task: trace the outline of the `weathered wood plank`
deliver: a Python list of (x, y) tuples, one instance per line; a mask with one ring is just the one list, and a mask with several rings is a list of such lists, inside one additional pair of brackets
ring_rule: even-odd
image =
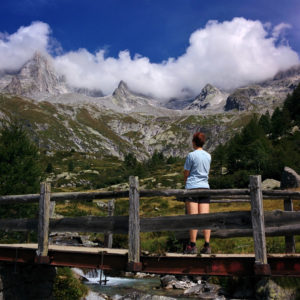
[[(86, 216), (82, 217), (64, 218), (50, 220), (50, 232), (75, 232), (90, 233), (88, 232), (102, 233), (106, 234), (111, 232), (118, 234), (128, 234), (128, 216), (101, 217), (93, 216)], [(8, 231), (37, 231), (38, 225), (38, 219), (2, 219), (0, 222), (0, 229)]]
[(55, 220), (51, 220), (50, 227), (51, 231), (58, 232), (68, 231), (71, 232), (86, 232), (105, 233), (109, 233), (128, 234), (128, 216), (101, 217), (91, 216), (83, 216), (85, 217), (64, 218)]
[(275, 196), (284, 198), (287, 197), (291, 197), (293, 199), (300, 199), (300, 193), (299, 191), (281, 190), (263, 190), (262, 192), (263, 196), (268, 196), (272, 197)]
[[(251, 229), (221, 229), (217, 230), (212, 230), (210, 235), (214, 238), (222, 238), (220, 239), (239, 237), (253, 237), (253, 230)], [(300, 224), (293, 224), (295, 225), (290, 225), (282, 226), (284, 225), (273, 227), (265, 227), (265, 233), (267, 237), (283, 236), (292, 232), (296, 235), (300, 235)], [(176, 239), (185, 239), (188, 235), (188, 231), (180, 231), (176, 232), (175, 231), (175, 235)], [(203, 233), (202, 231), (198, 231), (198, 237), (203, 237)]]
[[(193, 195), (209, 195), (213, 198), (211, 199), (226, 198), (236, 199), (236, 197), (243, 199), (248, 199), (250, 193), (248, 189), (207, 190), (192, 190), (170, 189), (164, 190), (140, 190), (140, 197), (163, 196), (170, 196), (185, 197)], [(88, 192), (54, 193), (51, 194), (51, 201), (63, 201), (67, 200), (72, 201), (91, 201), (95, 199), (100, 199), (123, 198), (129, 196), (129, 190), (124, 190), (122, 191), (100, 191)], [(27, 195), (18, 195), (0, 196), (0, 205), (4, 204), (27, 203), (34, 203), (39, 201), (39, 194), (29, 194)], [(265, 199), (282, 199), (288, 197), (295, 199), (300, 199), (300, 192), (296, 191), (276, 190), (263, 190), (262, 192)]]
[(224, 189), (220, 190), (216, 189), (212, 190), (212, 189), (203, 190), (199, 189), (188, 190), (182, 189), (165, 189), (163, 190), (140, 190), (140, 197), (159, 196), (176, 196), (180, 197), (191, 196), (201, 195), (205, 196), (210, 195), (221, 195), (225, 196), (230, 195), (249, 195), (249, 190), (247, 189)]
[[(113, 242), (113, 236), (112, 232), (107, 233), (104, 238), (104, 243), (105, 247), (110, 248), (112, 248)], [(111, 217), (114, 215), (115, 201), (115, 199), (110, 199), (108, 202), (108, 216)]]
[[(58, 202), (67, 200), (72, 201), (91, 201), (95, 199), (102, 199), (119, 198), (123, 198), (128, 197), (129, 193), (128, 189), (123, 191), (108, 191), (86, 192), (73, 192), (51, 193), (51, 201), (58, 201)], [(27, 195), (18, 195), (0, 196), (0, 205), (4, 204), (27, 203), (35, 203), (39, 201), (40, 194), (29, 194)]]
[(249, 211), (240, 211), (235, 212), (226, 212), (209, 214), (193, 215), (187, 215), (173, 216), (150, 218), (141, 218), (141, 231), (144, 232), (169, 231), (179, 231), (193, 229), (203, 230), (204, 229), (229, 229), (238, 228), (251, 229), (251, 215)]
[(139, 186), (138, 177), (130, 176), (129, 179), (129, 217), (128, 240), (128, 263), (132, 264), (140, 263), (140, 228), (139, 205)]
[(283, 226), (289, 224), (289, 225), (296, 224), (300, 224), (300, 211), (292, 211), (275, 210), (273, 211), (265, 211), (264, 213), (264, 217), (265, 225), (269, 227), (276, 226)]
[(38, 219), (0, 219), (0, 226), (1, 230), (10, 231), (19, 231), (21, 232), (26, 231), (33, 231), (37, 232), (38, 224)]
[(103, 199), (120, 198), (124, 198), (129, 196), (129, 192), (128, 190), (125, 190), (121, 191), (107, 191), (87, 192), (79, 192), (73, 193), (75, 192), (69, 193), (53, 193), (51, 196), (52, 201), (63, 201), (67, 200), (72, 201), (82, 201), (86, 200), (87, 201), (91, 201), (95, 199)]
[(265, 237), (265, 233), (264, 214), (262, 197), (261, 182), (261, 175), (255, 176), (250, 176), (250, 182), (251, 208), (251, 214), (253, 233), (254, 242), (255, 258), (255, 263), (257, 264), (266, 265), (267, 263), (266, 241)]
[(45, 183), (41, 183), (41, 189), (39, 205), (39, 209), (38, 230), (38, 243), (37, 256), (47, 256), (48, 254), (48, 245), (49, 229), (50, 207), (50, 200), (51, 186), (49, 182), (43, 182)]
[[(225, 230), (237, 230), (237, 232), (242, 232), (248, 229), (252, 232), (251, 221), (251, 213), (248, 211), (240, 211), (235, 212), (226, 212), (197, 215), (182, 215), (140, 219), (140, 232), (171, 231), (183, 231), (192, 228), (198, 229)], [(84, 232), (111, 233), (128, 234), (128, 216), (99, 217), (95, 216), (85, 216), (79, 217), (55, 219), (50, 219), (50, 230), (60, 232), (66, 231), (73, 232)], [(274, 227), (274, 233), (277, 227), (280, 232), (280, 228), (290, 228), (290, 233), (298, 234), (292, 231), (300, 226), (300, 211), (295, 211), (291, 212), (276, 210), (278, 211), (266, 211), (264, 214), (265, 223), (266, 227), (270, 228)], [(0, 222), (0, 228), (3, 230), (11, 230), (18, 231), (37, 230), (37, 219), (2, 219)]]
[(18, 203), (22, 204), (29, 203), (35, 203), (39, 202), (40, 196), (40, 194), (28, 194), (26, 195), (16, 195), (0, 196), (0, 205), (10, 204), (14, 204)]
[[(50, 220), (50, 231), (57, 232), (77, 232), (88, 233), (92, 232), (101, 233), (114, 232), (112, 233), (127, 234), (128, 232), (128, 217), (120, 217), (114, 217), (113, 221), (97, 217), (64, 218), (59, 220)], [(37, 219), (25, 219), (11, 220), (7, 219), (5, 220), (0, 220), (0, 227), (2, 230), (17, 231), (37, 231), (37, 226), (38, 222)], [(265, 228), (266, 236), (283, 236), (292, 233), (295, 235), (300, 235), (300, 224), (282, 225), (277, 226), (275, 222), (273, 226)], [(213, 229), (212, 233), (212, 237), (217, 238), (244, 237), (251, 237), (253, 233), (251, 228), (245, 229), (225, 229)], [(186, 238), (188, 235), (188, 229), (184, 229), (181, 231), (176, 231), (174, 235), (178, 238)], [(141, 219), (141, 232), (143, 232), (143, 219)], [(202, 233), (199, 230), (198, 235), (202, 237)], [(88, 222), (88, 226), (84, 226)], [(64, 222), (60, 221), (64, 220)]]

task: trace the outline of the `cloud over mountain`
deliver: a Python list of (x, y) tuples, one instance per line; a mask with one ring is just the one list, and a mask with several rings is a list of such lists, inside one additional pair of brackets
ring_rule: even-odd
[[(273, 28), (258, 21), (247, 20), (243, 18), (235, 18), (231, 21), (226, 21), (221, 23), (217, 21), (209, 21), (205, 27), (192, 33), (189, 40), (189, 45), (184, 54), (176, 58), (171, 58), (160, 63), (151, 63), (149, 58), (139, 55), (132, 56), (128, 50), (120, 51), (118, 57), (109, 57), (104, 49), (92, 54), (84, 48), (54, 57), (55, 66), (58, 72), (65, 76), (70, 85), (81, 88), (101, 89), (106, 95), (112, 92), (123, 79), (132, 90), (160, 98), (181, 97), (196, 95), (207, 82), (223, 89), (230, 89), (272, 77), (280, 70), (286, 69), (300, 62), (298, 54), (289, 47), (284, 37), (284, 31), (288, 29), (290, 25), (283, 23), (279, 24)], [(37, 50), (44, 52), (49, 52), (50, 40), (50, 28), (46, 23), (36, 22), (27, 27), (22, 27), (12, 35), (0, 34), (0, 69), (15, 69), (19, 67)]]
[(29, 26), (25, 27), (23, 26), (18, 29), (18, 31), (10, 35), (6, 33), (0, 33), (0, 71), (16, 71), (21, 68), (23, 64), (32, 58), (33, 54), (37, 51), (44, 53), (47, 53), (49, 42), (50, 28), (48, 24), (41, 22), (34, 22)]

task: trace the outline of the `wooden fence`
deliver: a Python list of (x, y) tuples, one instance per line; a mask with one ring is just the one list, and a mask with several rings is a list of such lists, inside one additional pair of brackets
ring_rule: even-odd
[[(266, 236), (286, 236), (286, 253), (295, 253), (295, 244), (293, 235), (300, 235), (300, 212), (293, 211), (292, 199), (300, 199), (300, 192), (285, 190), (261, 190), (261, 176), (250, 176), (249, 189), (203, 190), (181, 190), (175, 189), (153, 190), (140, 190), (138, 178), (133, 176), (129, 177), (129, 190), (117, 191), (107, 191), (64, 193), (51, 193), (50, 183), (42, 183), (40, 194), (9, 196), (0, 196), (0, 205), (20, 203), (33, 203), (39, 201), (39, 219), (0, 219), (0, 229), (5, 230), (20, 231), (37, 230), (38, 236), (37, 262), (43, 263), (48, 261), (48, 240), (49, 232), (94, 232), (106, 234), (112, 245), (111, 234), (115, 233), (128, 234), (128, 268), (136, 271), (140, 269), (140, 232), (172, 231), (177, 232), (193, 229), (212, 229), (212, 237), (226, 238), (230, 237), (253, 236), (254, 242), (256, 274), (268, 274), (270, 270), (267, 263)], [(175, 196), (181, 200), (187, 197), (198, 195), (210, 195), (213, 202), (220, 202), (249, 201), (251, 205), (251, 211), (240, 211), (204, 214), (200, 215), (185, 215), (148, 218), (140, 218), (139, 209), (139, 198), (155, 196)], [(100, 199), (124, 198), (129, 196), (129, 216), (113, 216), (112, 208), (109, 216), (105, 217), (88, 216), (72, 218), (50, 219), (50, 203), (68, 200), (73, 201)], [(263, 211), (263, 199), (284, 199), (284, 205), (285, 211)]]

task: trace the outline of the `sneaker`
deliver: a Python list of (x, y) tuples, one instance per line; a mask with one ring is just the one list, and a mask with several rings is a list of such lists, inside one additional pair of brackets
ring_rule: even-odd
[(184, 253), (185, 254), (197, 254), (198, 251), (196, 246), (187, 245), (185, 250)]
[(211, 254), (211, 247), (207, 246), (209, 247), (205, 247), (205, 245), (200, 251), (201, 254)]

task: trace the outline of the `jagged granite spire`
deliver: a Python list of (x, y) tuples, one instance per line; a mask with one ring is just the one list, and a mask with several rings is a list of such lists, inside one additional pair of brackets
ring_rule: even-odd
[(222, 92), (218, 89), (210, 84), (206, 84), (199, 94), (194, 100), (186, 109), (189, 110), (204, 110), (210, 108), (214, 108), (222, 106), (227, 96), (226, 94)]
[(4, 91), (9, 93), (28, 96), (33, 98), (42, 97), (43, 99), (43, 94), (48, 95), (56, 95), (66, 93), (69, 91), (62, 77), (57, 74), (49, 61), (47, 57), (38, 52), (36, 52), (31, 60), (25, 63), (17, 75), (13, 76), (11, 81), (4, 89)]

